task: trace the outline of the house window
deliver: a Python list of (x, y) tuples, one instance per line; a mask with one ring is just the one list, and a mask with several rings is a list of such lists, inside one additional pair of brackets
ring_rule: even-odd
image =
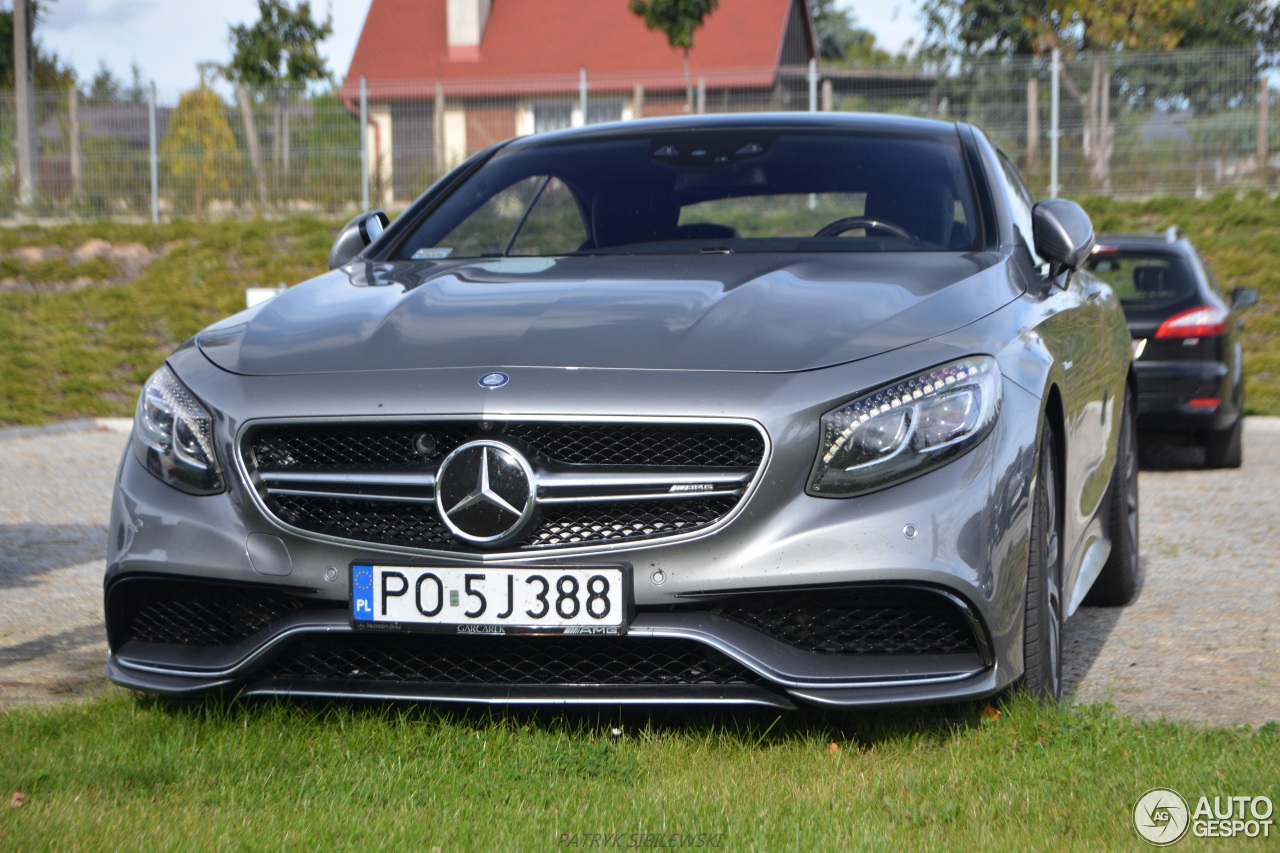
[(586, 123), (591, 124), (606, 122), (619, 121), (623, 119), (623, 101), (589, 101), (587, 106)]
[(573, 105), (568, 103), (560, 104), (535, 104), (532, 108), (534, 123), (534, 132), (539, 133), (563, 129), (573, 126)]
[(585, 119), (577, 102), (531, 104), (534, 134), (590, 124), (623, 120), (625, 116), (623, 101), (588, 101)]

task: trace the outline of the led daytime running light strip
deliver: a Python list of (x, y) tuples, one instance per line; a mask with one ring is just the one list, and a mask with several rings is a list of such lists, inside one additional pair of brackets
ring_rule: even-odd
[(946, 375), (935, 381), (932, 376), (926, 378), (924, 386), (913, 389), (900, 387), (881, 392), (877, 397), (897, 392), (898, 395), (883, 403), (876, 404), (874, 397), (869, 409), (857, 415), (852, 416), (849, 423), (832, 442), (829, 449), (823, 458), (823, 465), (830, 464), (856, 429), (870, 420), (930, 394), (954, 385), (958, 382), (978, 375), (981, 369), (978, 365), (960, 365), (953, 375)]
[(210, 438), (210, 423), (207, 418), (193, 414), (193, 409), (202, 409), (172, 374), (168, 373), (157, 385), (161, 396), (175, 414), (175, 428), (173, 437), (174, 449), (184, 453), (177, 441), (176, 429), (177, 419), (184, 421), (192, 431), (210, 467), (214, 467), (215, 456)]

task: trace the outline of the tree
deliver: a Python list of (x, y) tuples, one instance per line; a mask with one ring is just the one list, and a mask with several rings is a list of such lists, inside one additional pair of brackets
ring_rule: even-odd
[[(75, 72), (54, 53), (45, 50), (40, 42), (36, 41), (33, 46), (34, 81), (36, 88), (64, 90), (75, 81)], [(0, 11), (0, 88), (13, 88), (15, 84), (14, 69), (15, 65), (14, 50), (14, 13), (11, 9), (6, 11)], [(36, 23), (38, 24), (41, 4), (35, 4)]]
[[(303, 86), (309, 81), (328, 80), (330, 76), (326, 62), (318, 50), (318, 44), (333, 33), (331, 13), (322, 22), (313, 18), (310, 0), (303, 0), (293, 9), (286, 0), (258, 0), (259, 20), (252, 25), (232, 25), (229, 36), (233, 52), (232, 60), (222, 70), (229, 81), (254, 90), (272, 89), (272, 146), (275, 169), (288, 173), (291, 167), (290, 145), (290, 113), (284, 109), (282, 86)], [(246, 135), (252, 137), (250, 148), (253, 169), (259, 186), (265, 187), (262, 165), (258, 160), (257, 129), (246, 98), (242, 98)]]
[(99, 66), (84, 95), (90, 103), (115, 103), (120, 101), (123, 84), (112, 72), (104, 60), (100, 60)]
[(877, 46), (875, 34), (864, 28), (857, 26), (856, 18), (851, 11), (836, 7), (836, 0), (811, 0), (810, 7), (817, 37), (820, 57), (826, 62), (866, 66), (887, 64), (892, 58), (889, 53)]
[(1110, 105), (1114, 79), (1121, 76), (1129, 103), (1176, 96), (1188, 97), (1188, 81), (1138, 64), (1124, 65), (1125, 56), (1133, 51), (1218, 46), (1250, 46), (1273, 53), (1280, 42), (1280, 15), (1267, 0), (1105, 0), (1048, 0), (1044, 2), (989, 0), (925, 0), (921, 13), (926, 26), (925, 55), (941, 62), (956, 59), (963, 63), (979, 58), (1020, 55), (1041, 56), (1055, 49), (1069, 57), (1086, 54), (1090, 81), (1082, 86), (1069, 74), (1062, 75), (1063, 86), (1083, 109), (1083, 145), (1093, 184), (1100, 189), (1108, 188), (1114, 133)]
[(147, 87), (143, 81), (140, 67), (135, 61), (131, 67), (131, 82), (127, 85), (111, 71), (104, 61), (100, 60), (98, 68), (84, 93), (86, 100), (91, 103), (102, 104), (125, 104), (138, 105), (145, 104), (148, 99)]
[(693, 46), (695, 31), (702, 26), (705, 18), (718, 8), (719, 0), (630, 0), (629, 8), (632, 13), (642, 17), (648, 29), (663, 32), (667, 36), (670, 46), (683, 50), (683, 65), (687, 94), (687, 108), (691, 110), (693, 99), (693, 91), (689, 63), (690, 52)]
[(121, 96), (123, 102), (136, 105), (146, 103), (149, 99), (148, 86), (144, 83), (140, 66), (135, 60), (131, 65), (131, 80), (128, 86), (122, 89)]
[(321, 23), (314, 19), (309, 0), (302, 0), (294, 10), (285, 0), (258, 0), (259, 20), (252, 25), (231, 25), (230, 39), (234, 55), (225, 69), (228, 80), (252, 87), (278, 87), (283, 84), (299, 85), (314, 80), (327, 80), (330, 76), (325, 59), (318, 53), (318, 44), (333, 34), (331, 13)]
[(174, 185), (179, 203), (191, 205), (197, 217), (202, 216), (207, 196), (215, 192), (228, 192), (232, 188), (229, 176), (235, 173), (240, 159), (238, 148), (228, 120), (226, 108), (216, 93), (203, 79), (200, 86), (183, 94), (170, 120), (168, 132), (161, 146), (161, 152), (167, 164), (167, 169)]
[(1182, 35), (1173, 27), (1176, 14), (1192, 7), (1192, 0), (1055, 0), (1004, 2), (1000, 0), (926, 0), (921, 11), (926, 27), (925, 45), (936, 55), (969, 58), (1018, 55), (1043, 54), (1057, 47), (1070, 53), (1158, 47), (1171, 50)]

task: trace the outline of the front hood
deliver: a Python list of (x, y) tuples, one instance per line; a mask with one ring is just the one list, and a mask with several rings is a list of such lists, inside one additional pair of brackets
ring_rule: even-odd
[(270, 375), (428, 368), (559, 367), (771, 372), (801, 371), (854, 361), (943, 334), (997, 310), (1021, 292), (1007, 268), (1009, 257), (996, 253), (842, 253), (814, 255), (585, 256), (556, 259), (516, 258), (461, 262), (356, 262), (285, 291), (257, 309), (211, 327), (197, 339), (204, 354), (222, 368), (239, 374)]

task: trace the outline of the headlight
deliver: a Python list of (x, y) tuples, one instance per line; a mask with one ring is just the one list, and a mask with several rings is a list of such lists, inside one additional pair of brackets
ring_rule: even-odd
[(821, 450), (807, 492), (819, 497), (843, 497), (873, 490), (928, 471), (968, 451), (992, 430), (1001, 404), (1001, 378), (995, 360), (986, 356), (975, 356), (931, 369), (859, 398), (823, 416)]
[(148, 470), (167, 484), (191, 494), (214, 494), (224, 490), (213, 447), (212, 419), (209, 413), (166, 365), (157, 370), (144, 385), (136, 411), (133, 438), (134, 453)]

